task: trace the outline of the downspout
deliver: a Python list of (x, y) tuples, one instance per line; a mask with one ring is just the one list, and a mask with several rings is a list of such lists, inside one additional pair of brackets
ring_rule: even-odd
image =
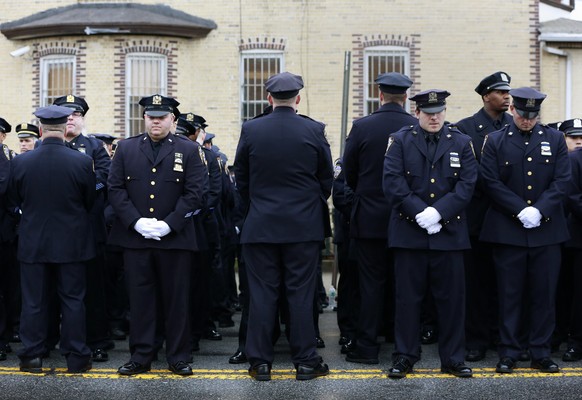
[(566, 113), (565, 120), (572, 118), (572, 63), (571, 58), (569, 53), (563, 50), (553, 47), (546, 46), (546, 42), (542, 42), (542, 49), (548, 53), (551, 54), (566, 58), (566, 97), (565, 101), (566, 105)]

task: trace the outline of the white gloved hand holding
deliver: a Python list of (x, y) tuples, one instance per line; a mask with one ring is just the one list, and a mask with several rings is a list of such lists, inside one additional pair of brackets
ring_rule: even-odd
[(436, 223), (426, 228), (427, 231), (429, 235), (432, 235), (438, 233), (442, 229), (442, 225), (440, 223)]
[(164, 236), (168, 235), (171, 231), (171, 229), (167, 223), (163, 221), (157, 221), (152, 225), (155, 229), (155, 233), (158, 238), (164, 237)]
[(534, 228), (540, 226), (541, 222), (542, 216), (538, 209), (530, 206), (523, 209), (517, 216), (522, 223), (525, 229), (529, 229)]
[(156, 236), (156, 231), (157, 231), (154, 224), (158, 221), (154, 218), (141, 218), (134, 224), (134, 229), (145, 238), (148, 239), (154, 238), (151, 236)]
[(429, 227), (438, 223), (442, 218), (439, 212), (433, 207), (427, 207), (420, 213), (415, 216), (416, 221), (423, 229), (427, 229)]

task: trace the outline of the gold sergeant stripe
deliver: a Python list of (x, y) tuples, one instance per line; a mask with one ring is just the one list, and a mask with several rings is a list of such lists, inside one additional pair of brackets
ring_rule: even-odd
[[(123, 376), (118, 374), (116, 369), (96, 368), (81, 374), (66, 373), (66, 368), (43, 368), (43, 373), (37, 374), (21, 372), (18, 367), (1, 367), (0, 375), (27, 376), (33, 378), (41, 378), (46, 376), (68, 378), (109, 379), (137, 379), (146, 380), (169, 379), (197, 379), (230, 380), (252, 379), (248, 374), (247, 369), (236, 370), (226, 369), (193, 369), (193, 375), (184, 377), (171, 373), (168, 369), (153, 370), (149, 372), (132, 376)], [(560, 373), (543, 373), (527, 368), (516, 368), (512, 374), (500, 374), (495, 372), (495, 368), (473, 368), (473, 379), (505, 379), (528, 378), (552, 378), (557, 379), (567, 377), (582, 377), (582, 367), (576, 368), (562, 368)], [(373, 369), (365, 369), (343, 370), (330, 370), (330, 375), (316, 379), (337, 380), (391, 379), (387, 375), (387, 370)], [(452, 375), (441, 373), (440, 369), (416, 369), (404, 379), (444, 379), (457, 378)], [(277, 369), (272, 371), (272, 380), (295, 380), (295, 369)]]

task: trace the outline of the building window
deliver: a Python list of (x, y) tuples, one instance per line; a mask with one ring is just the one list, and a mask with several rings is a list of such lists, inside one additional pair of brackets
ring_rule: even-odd
[[(364, 52), (364, 107), (365, 105), (364, 115), (371, 114), (379, 108), (380, 104), (378, 85), (374, 81), (379, 74), (391, 72), (401, 73), (410, 76), (410, 60), (409, 49), (405, 47), (391, 46), (367, 47)], [(408, 101), (405, 109), (409, 110)]]
[(75, 81), (75, 56), (67, 55), (51, 55), (40, 58), (40, 63), (41, 77), (40, 106), (44, 107), (53, 104), (55, 98), (76, 92)]
[(264, 88), (265, 81), (272, 75), (279, 73), (284, 70), (284, 59), (282, 51), (259, 50), (253, 50), (251, 51), (242, 51), (241, 56), (241, 118), (242, 122), (249, 120), (261, 113), (268, 105), (267, 94)]
[(125, 92), (126, 128), (126, 136), (135, 136), (145, 131), (145, 125), (139, 100), (143, 97), (155, 94), (167, 95), (167, 58), (165, 55), (145, 53), (132, 53), (127, 55), (126, 60), (126, 88)]

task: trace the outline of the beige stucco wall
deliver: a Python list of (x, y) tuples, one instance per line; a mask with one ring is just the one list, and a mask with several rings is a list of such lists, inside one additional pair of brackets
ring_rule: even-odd
[[(513, 77), (512, 86), (534, 85), (536, 77), (531, 65), (535, 63), (530, 43), (536, 0), (491, 1), (487, 2), (440, 0), (370, 0), (366, 1), (320, 0), (277, 2), (265, 0), (215, 0), (211, 2), (179, 0), (164, 3), (187, 13), (215, 21), (219, 27), (205, 38), (192, 40), (169, 38), (158, 38), (163, 41), (175, 40), (179, 49), (177, 75), (179, 84), (176, 94), (183, 111), (191, 111), (203, 115), (209, 123), (209, 131), (217, 134), (216, 142), (232, 161), (240, 129), (239, 88), (240, 41), (254, 38), (285, 39), (285, 70), (302, 75), (306, 83), (299, 111), (328, 124), (328, 137), (335, 157), (339, 155), (341, 100), (344, 52), (353, 49), (354, 35), (375, 36), (396, 35), (404, 38), (419, 35), (419, 57), (416, 65), (418, 78), (414, 89), (442, 88), (451, 91), (447, 120), (454, 121), (473, 113), (481, 106), (480, 97), (472, 90), (484, 76), (499, 70), (507, 71)], [(87, 117), (87, 124), (90, 132), (110, 132), (122, 116), (114, 106), (113, 40), (120, 36), (83, 36), (75, 39), (87, 39), (85, 93), (91, 109)], [(33, 80), (30, 57), (12, 58), (7, 53), (17, 48), (49, 39), (10, 42), (0, 34), (0, 68), (3, 78), (3, 95), (0, 99), (0, 114), (14, 125), (30, 117), (33, 109)], [(50, 8), (74, 4), (75, 0), (47, 1), (21, 0), (18, 7), (12, 7), (10, 2), (0, 3), (0, 22), (12, 21)], [(354, 116), (354, 91), (354, 80), (352, 75), (351, 82), (349, 122)], [(157, 0), (141, 0), (147, 4), (158, 4)], [(491, 10), (499, 10), (495, 18), (491, 18)], [(16, 143), (12, 135), (8, 143)]]

